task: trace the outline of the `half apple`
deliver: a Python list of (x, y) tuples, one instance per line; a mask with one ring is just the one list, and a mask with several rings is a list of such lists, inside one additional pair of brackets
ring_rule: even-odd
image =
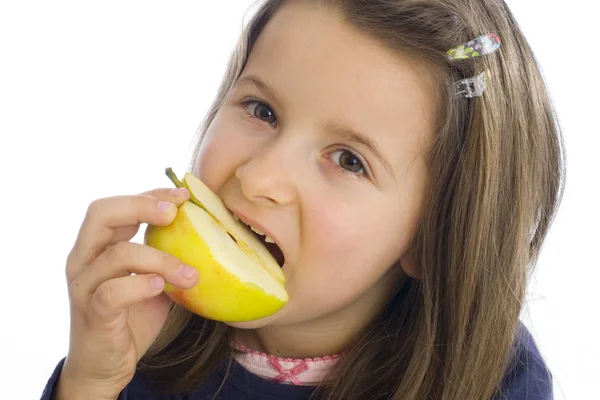
[(192, 288), (185, 290), (166, 284), (165, 291), (172, 300), (194, 313), (210, 319), (228, 322), (238, 322), (254, 320), (274, 314), (288, 301), (288, 295), (284, 287), (285, 281), (284, 275), (277, 261), (257, 236), (247, 226), (235, 219), (219, 197), (199, 179), (192, 174), (186, 173), (183, 182), (179, 181), (171, 169), (167, 168), (167, 176), (179, 187), (187, 187), (192, 197), (179, 207), (175, 219), (170, 225), (163, 227), (149, 225), (145, 233), (145, 244), (175, 256), (185, 263), (196, 268), (199, 272), (199, 283)]

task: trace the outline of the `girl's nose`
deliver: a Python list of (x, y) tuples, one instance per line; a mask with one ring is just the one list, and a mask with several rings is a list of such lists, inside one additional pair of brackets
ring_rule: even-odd
[(244, 164), (238, 167), (236, 171), (236, 177), (240, 180), (242, 193), (251, 202), (268, 206), (281, 206), (293, 204), (297, 196), (297, 186), (295, 181), (299, 166), (294, 164), (299, 161), (293, 151), (287, 151), (280, 146), (274, 145), (265, 149), (260, 153), (252, 157)]

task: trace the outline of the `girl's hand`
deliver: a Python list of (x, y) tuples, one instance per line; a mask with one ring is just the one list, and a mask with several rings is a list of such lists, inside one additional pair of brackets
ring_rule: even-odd
[(163, 226), (170, 224), (175, 217), (179, 205), (189, 198), (188, 189), (158, 189), (141, 195), (112, 197), (94, 201), (89, 207), (75, 243), (67, 259), (66, 274), (69, 289), (71, 326), (69, 350), (58, 382), (57, 399), (85, 398), (104, 399), (116, 399), (118, 395), (132, 379), (138, 362), (158, 335), (165, 321), (171, 305), (170, 299), (162, 292), (165, 281), (180, 288), (191, 288), (198, 282), (198, 272), (193, 268), (185, 266), (175, 257), (145, 245), (128, 242), (135, 236), (141, 223)]

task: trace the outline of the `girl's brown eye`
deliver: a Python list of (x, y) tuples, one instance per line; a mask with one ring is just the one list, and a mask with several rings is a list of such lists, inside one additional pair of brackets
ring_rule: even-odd
[(360, 172), (362, 169), (362, 165), (358, 159), (352, 154), (348, 152), (343, 152), (340, 156), (340, 166), (349, 171), (354, 172)]
[(333, 161), (345, 170), (352, 173), (361, 174), (366, 174), (364, 165), (360, 159), (356, 155), (351, 152), (347, 150), (339, 150), (332, 153)]
[(274, 112), (265, 104), (261, 102), (256, 101), (248, 102), (248, 106), (250, 114), (257, 118), (270, 124), (274, 124), (276, 122), (276, 118)]

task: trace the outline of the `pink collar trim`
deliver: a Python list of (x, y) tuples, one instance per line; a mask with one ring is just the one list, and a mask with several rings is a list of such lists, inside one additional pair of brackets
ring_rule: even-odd
[(280, 383), (297, 385), (302, 386), (314, 386), (321, 382), (329, 370), (340, 358), (341, 354), (317, 358), (312, 358), (300, 359), (277, 357), (248, 348), (238, 341), (234, 341), (235, 348), (240, 352), (234, 352), (234, 357), (237, 362), (248, 371), (265, 379)]

